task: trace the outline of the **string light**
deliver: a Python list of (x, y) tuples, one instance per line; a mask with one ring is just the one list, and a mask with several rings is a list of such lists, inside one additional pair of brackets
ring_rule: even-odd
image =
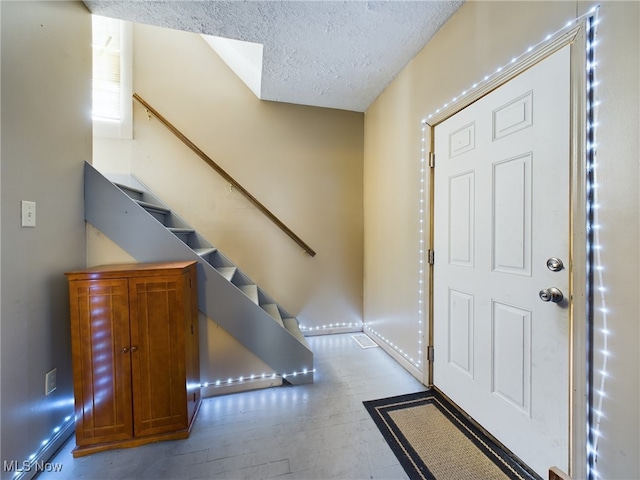
[[(598, 479), (600, 475), (596, 468), (598, 447), (598, 441), (602, 436), (600, 426), (603, 415), (603, 402), (606, 397), (605, 384), (609, 374), (607, 368), (608, 359), (611, 354), (608, 349), (608, 338), (610, 334), (608, 327), (608, 310), (606, 303), (602, 261), (600, 254), (602, 250), (599, 235), (597, 192), (596, 131), (597, 126), (596, 113), (599, 103), (595, 99), (595, 91), (599, 84), (595, 79), (597, 64), (595, 60), (595, 49), (597, 45), (595, 28), (599, 22), (596, 17), (598, 7), (594, 7), (586, 14), (568, 22), (559, 32), (570, 27), (588, 15), (587, 76), (587, 105), (588, 115), (587, 136), (588, 140), (587, 157), (589, 177), (587, 187), (590, 193), (587, 204), (588, 214), (590, 219), (588, 249), (593, 255), (592, 261), (595, 266), (594, 290), (598, 290), (602, 325), (599, 331), (602, 347), (600, 351), (602, 364), (597, 372), (600, 376), (597, 389), (591, 384), (592, 393), (597, 397), (596, 405), (590, 406), (589, 414), (591, 420), (586, 423), (590, 439), (587, 446), (589, 478)], [(419, 238), (418, 321), (419, 325), (418, 356), (417, 360), (367, 324), (367, 329), (415, 366), (420, 368), (422, 355), (422, 334), (424, 322), (424, 268), (425, 258), (424, 241), (425, 207), (424, 188), (426, 168), (426, 127), (428, 120), (449, 106), (449, 101), (422, 120), (422, 145), (420, 163)], [(304, 368), (290, 373), (254, 374), (210, 382), (200, 383), (200, 387), (216, 387), (243, 384), (260, 380), (283, 378), (312, 374), (317, 370)], [(41, 441), (38, 450), (28, 456), (28, 462), (33, 463), (58, 436), (70, 426), (74, 419), (72, 415), (67, 415), (63, 422), (52, 430), (50, 437)], [(549, 34), (542, 42), (528, 48), (526, 52), (517, 57), (513, 57), (507, 65), (497, 67), (492, 73), (485, 75), (482, 81), (474, 83), (450, 101), (455, 102), (475, 90), (482, 84), (524, 55), (531, 51), (554, 36)], [(312, 332), (342, 327), (359, 327), (363, 323), (346, 322), (312, 327), (300, 326), (301, 331)], [(16, 479), (22, 475), (24, 471), (16, 471), (12, 478)], [(588, 275), (593, 275), (590, 268)]]
[(305, 332), (312, 333), (320, 331), (331, 330), (336, 328), (351, 327), (362, 328), (363, 324), (362, 322), (344, 322), (340, 323), (336, 323), (326, 324), (320, 326), (310, 327), (305, 326), (301, 324), (299, 326), (301, 332)]
[(294, 371), (287, 373), (280, 373), (282, 374), (273, 373), (251, 374), (234, 378), (220, 379), (201, 383), (195, 386), (200, 388), (221, 387), (225, 387), (233, 385), (238, 385), (267, 380), (275, 380), (279, 378), (285, 379), (288, 377), (295, 377), (299, 375), (306, 375), (316, 373), (315, 369), (303, 368), (300, 370)]
[[(428, 150), (426, 143), (426, 126), (422, 125), (422, 130), (420, 168), (419, 203), (419, 220), (418, 243), (418, 303), (417, 307), (418, 323), (418, 344), (417, 348), (418, 354), (418, 360), (411, 360), (417, 368), (421, 370), (423, 353), (422, 338), (422, 333), (425, 321), (424, 302), (425, 268), (426, 259), (425, 256), (425, 232), (426, 216), (427, 212), (425, 195), (426, 191), (425, 187), (428, 162), (427, 160)], [(458, 97), (454, 97), (452, 101), (456, 101)]]
[[(460, 94), (455, 96), (451, 102), (458, 100), (468, 95), (474, 91), (480, 86), (502, 71), (509, 66), (517, 62), (521, 58), (540, 46), (547, 42), (552, 38), (564, 30), (568, 29), (579, 22), (586, 17), (593, 16), (597, 8), (595, 7), (585, 14), (575, 19), (570, 20), (559, 30), (553, 34), (549, 34), (541, 41), (536, 44), (529, 46), (524, 52), (517, 56), (511, 58), (509, 62), (503, 65), (499, 65), (491, 72), (485, 75), (481, 81), (473, 83), (471, 86), (463, 90)], [(422, 121), (423, 125), (427, 124), (429, 119), (433, 118), (433, 116), (439, 113), (450, 105), (449, 101), (425, 117)], [(596, 85), (591, 85), (590, 88)]]
[[(422, 131), (422, 139), (420, 163), (419, 188), (419, 201), (418, 210), (419, 214), (418, 237), (418, 284), (417, 295), (418, 299), (417, 306), (418, 330), (417, 349), (417, 359), (412, 356), (396, 345), (369, 325), (365, 325), (368, 333), (371, 333), (413, 365), (420, 370), (422, 366), (423, 348), (422, 334), (425, 319), (424, 310), (425, 259), (425, 230), (426, 216), (427, 212), (425, 206), (425, 190), (427, 166), (427, 151), (425, 133), (427, 127), (423, 126)], [(452, 103), (458, 99), (454, 97)]]
[[(243, 375), (235, 378), (220, 379), (201, 383), (189, 386), (192, 388), (225, 387), (232, 385), (239, 385), (268, 379), (273, 380), (280, 378), (285, 379), (289, 377), (296, 377), (300, 375), (310, 375), (317, 371), (313, 368), (302, 368), (299, 370), (295, 370), (291, 372), (279, 374), (275, 373), (268, 373)], [(16, 480), (25, 473), (31, 471), (30, 465), (35, 464), (37, 460), (43, 453), (48, 445), (56, 440), (60, 433), (64, 431), (75, 422), (74, 415), (69, 415), (64, 418), (64, 421), (53, 429), (50, 436), (41, 441), (38, 450), (28, 456), (26, 462), (19, 463), (20, 469), (14, 473), (13, 480)], [(68, 401), (73, 404), (73, 398)]]
[[(421, 361), (414, 358), (397, 345), (396, 345), (389, 339), (368, 325), (367, 326), (367, 333), (371, 333), (375, 335), (379, 339), (405, 359), (416, 367), (420, 369)], [(421, 342), (419, 342), (419, 352), (421, 355)], [(422, 334), (420, 332), (419, 336)]]
[[(587, 468), (588, 478), (592, 480), (599, 479), (600, 475), (596, 467), (598, 458), (598, 445), (602, 434), (600, 428), (603, 417), (603, 401), (607, 397), (605, 387), (606, 379), (610, 376), (607, 368), (610, 355), (608, 348), (608, 340), (610, 333), (608, 326), (608, 318), (609, 310), (606, 303), (606, 289), (604, 285), (604, 267), (602, 263), (600, 235), (597, 171), (597, 147), (596, 132), (598, 123), (596, 119), (599, 102), (596, 101), (596, 90), (599, 84), (596, 78), (596, 26), (598, 22), (596, 15), (597, 7), (590, 12), (587, 28), (586, 74), (587, 80), (587, 130), (586, 134), (587, 148), (587, 202), (588, 268), (589, 281), (588, 285), (592, 288), (587, 293), (591, 306), (595, 303), (594, 292), (597, 296), (602, 327), (596, 332), (592, 320), (590, 327), (591, 345), (590, 358), (594, 358), (593, 348), (596, 333), (600, 339), (600, 358), (601, 364), (597, 370), (592, 360), (590, 377), (588, 383), (590, 402), (587, 423), (588, 434), (587, 457)], [(588, 317), (593, 319), (593, 311), (588, 311)], [(595, 377), (599, 374), (599, 382)]]
[[(597, 166), (596, 155), (597, 151), (596, 132), (597, 126), (596, 113), (599, 103), (594, 96), (599, 83), (595, 77), (597, 65), (595, 50), (598, 43), (596, 39), (596, 27), (599, 22), (597, 18), (598, 5), (583, 15), (569, 21), (555, 34), (548, 34), (544, 40), (527, 48), (526, 52), (517, 57), (513, 57), (509, 63), (503, 66), (499, 66), (491, 73), (484, 76), (483, 80), (464, 90), (457, 98), (461, 98), (467, 96), (510, 64), (516, 63), (519, 58), (530, 53), (559, 33), (586, 19), (587, 33), (586, 65), (587, 127), (586, 165), (587, 171), (587, 251), (589, 256), (586, 267), (589, 287), (598, 292), (599, 310), (602, 320), (602, 327), (598, 330), (601, 346), (600, 355), (602, 364), (598, 370), (599, 380), (596, 388), (591, 383), (594, 371), (592, 351), (586, 360), (589, 378), (587, 384), (590, 398), (596, 397), (596, 406), (591, 399), (588, 403), (587, 436), (587, 472), (590, 480), (597, 480), (600, 476), (596, 468), (597, 461), (598, 441), (602, 436), (600, 425), (603, 414), (603, 401), (607, 397), (605, 389), (606, 378), (610, 376), (607, 369), (607, 362), (611, 354), (608, 348), (608, 339), (610, 332), (608, 325), (608, 310), (605, 297), (606, 290), (603, 277), (605, 269), (601, 260), (602, 247), (599, 236), (601, 226), (598, 221), (599, 205), (597, 201)], [(450, 103), (446, 103), (422, 119), (422, 139), (421, 176), (424, 163), (426, 130), (425, 126), (429, 124), (429, 120), (446, 108)], [(592, 292), (587, 292), (589, 299), (587, 309), (591, 308), (593, 301)], [(591, 321), (587, 327), (590, 331), (593, 327)], [(593, 318), (590, 311), (587, 318)], [(422, 256), (422, 243), (419, 251)], [(421, 260), (420, 269), (424, 265)], [(593, 335), (589, 342), (593, 343)], [(419, 224), (422, 226), (422, 217)]]
[[(15, 480), (22, 477), (24, 473), (28, 474), (40, 468), (41, 469), (45, 468), (45, 465), (37, 465), (41, 463), (39, 458), (44, 457), (47, 446), (60, 438), (61, 433), (72, 427), (75, 420), (73, 415), (67, 415), (60, 424), (53, 429), (49, 437), (41, 441), (37, 450), (28, 456), (26, 461), (19, 464), (12, 478)], [(62, 468), (60, 464), (47, 464), (46, 467), (50, 467), (55, 469)], [(73, 398), (67, 401), (73, 405)]]
[[(427, 150), (426, 145), (426, 127), (430, 119), (449, 106), (451, 102), (447, 102), (422, 119), (422, 142), (420, 164), (420, 190), (418, 262), (419, 266), (418, 285), (418, 320), (420, 331), (419, 338), (424, 330), (424, 274), (425, 254), (424, 243), (425, 205), (424, 188)], [(534, 45), (529, 46), (526, 51), (510, 60), (507, 64), (499, 66), (492, 72), (485, 75), (481, 81), (474, 83), (452, 99), (451, 103), (469, 95), (484, 83), (503, 71), (505, 67), (515, 63), (522, 57), (528, 54), (558, 34), (578, 23), (586, 17), (591, 17), (591, 25), (596, 26), (595, 13), (598, 7), (594, 7), (587, 13), (575, 19), (570, 20), (559, 30), (554, 34), (549, 34), (541, 41)], [(368, 325), (366, 325), (368, 331), (370, 331), (386, 344), (406, 358), (417, 367), (421, 368), (422, 350), (422, 343), (421, 337), (418, 344), (418, 361), (412, 358), (389, 340)], [(594, 160), (588, 164), (590, 169), (595, 168), (595, 152), (597, 145), (594, 140), (596, 123), (592, 121), (589, 125), (589, 131), (593, 133), (592, 140), (589, 145), (588, 152), (593, 152)], [(592, 54), (586, 63), (591, 71), (595, 70), (597, 64)], [(594, 81), (590, 81), (587, 88), (592, 94), (598, 83)], [(589, 43), (589, 50), (593, 52), (597, 43), (594, 38)], [(597, 183), (593, 182), (586, 187), (590, 190), (597, 188)], [(589, 227), (597, 231), (600, 226), (595, 222)], [(594, 101), (589, 108), (596, 108), (598, 103)], [(600, 284), (599, 290), (604, 293), (604, 288)], [(602, 267), (599, 263), (596, 268), (601, 271)]]

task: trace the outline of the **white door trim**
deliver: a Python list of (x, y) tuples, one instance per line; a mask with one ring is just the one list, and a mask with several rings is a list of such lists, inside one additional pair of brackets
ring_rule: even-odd
[[(513, 61), (469, 93), (449, 103), (423, 121), (424, 145), (429, 153), (434, 151), (434, 129), (440, 123), (565, 46), (570, 45), (571, 69), (571, 95), (570, 236), (570, 305), (569, 310), (570, 336), (569, 421), (569, 473), (572, 478), (588, 478), (588, 467), (590, 454), (587, 450), (589, 435), (585, 423), (590, 411), (587, 379), (590, 375), (591, 355), (588, 349), (588, 338), (591, 327), (590, 321), (591, 305), (589, 283), (590, 260), (587, 252), (589, 236), (587, 227), (588, 189), (589, 180), (587, 142), (587, 48), (590, 25), (595, 14), (591, 12)], [(433, 345), (433, 265), (429, 272), (429, 318), (424, 340), (424, 345)], [(432, 168), (428, 177), (430, 228), (429, 249), (434, 247), (434, 174)], [(428, 361), (425, 371), (425, 384), (433, 385), (433, 363)]]

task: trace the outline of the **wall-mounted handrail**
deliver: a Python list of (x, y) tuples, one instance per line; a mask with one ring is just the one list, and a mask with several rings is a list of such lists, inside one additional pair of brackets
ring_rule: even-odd
[(252, 203), (265, 215), (293, 240), (305, 250), (303, 251), (313, 257), (317, 253), (269, 210), (230, 175), (216, 163), (179, 130), (167, 120), (156, 110), (138, 94), (134, 92), (133, 99), (140, 103), (147, 112), (155, 117), (168, 129), (195, 153)]

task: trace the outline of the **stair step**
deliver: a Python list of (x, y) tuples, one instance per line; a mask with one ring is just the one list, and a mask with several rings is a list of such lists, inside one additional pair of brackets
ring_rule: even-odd
[(133, 199), (136, 200), (141, 200), (145, 192), (141, 190), (130, 186), (117, 183), (116, 182), (116, 186), (125, 193)]
[(225, 277), (228, 281), (231, 281), (237, 269), (236, 267), (221, 267), (216, 269), (219, 273)]
[(194, 251), (196, 254), (202, 258), (206, 256), (216, 252), (218, 248), (212, 247), (207, 247), (205, 248), (195, 248)]
[(260, 307), (264, 310), (272, 317), (281, 325), (284, 327), (283, 321), (280, 314), (278, 307), (276, 304), (265, 304)]
[(189, 241), (189, 236), (194, 233), (195, 233), (195, 230), (186, 228), (167, 227), (167, 229), (173, 233), (181, 240), (186, 244), (188, 245)]
[(258, 289), (257, 285), (242, 285), (239, 287), (256, 305), (259, 303), (258, 296)]
[(136, 200), (136, 204), (137, 203), (144, 208), (149, 211), (150, 210), (160, 213), (168, 214), (171, 211), (169, 209), (159, 205), (154, 204), (140, 200)]
[(300, 330), (298, 322), (296, 318), (286, 318), (282, 320), (283, 322), (283, 326), (296, 338), (305, 345), (307, 345), (306, 339)]
[(157, 220), (164, 225), (166, 221), (166, 217), (170, 212), (170, 210), (164, 207), (150, 203), (140, 200), (134, 199), (135, 201)]

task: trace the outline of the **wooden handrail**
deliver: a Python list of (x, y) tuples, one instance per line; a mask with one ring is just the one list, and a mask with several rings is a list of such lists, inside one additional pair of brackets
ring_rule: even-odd
[(188, 138), (167, 120), (156, 110), (138, 94), (134, 93), (132, 98), (144, 107), (147, 112), (155, 117), (168, 129), (195, 153), (243, 195), (274, 223), (299, 245), (303, 248), (304, 252), (313, 257), (317, 253), (259, 201), (230, 175), (216, 163)]

